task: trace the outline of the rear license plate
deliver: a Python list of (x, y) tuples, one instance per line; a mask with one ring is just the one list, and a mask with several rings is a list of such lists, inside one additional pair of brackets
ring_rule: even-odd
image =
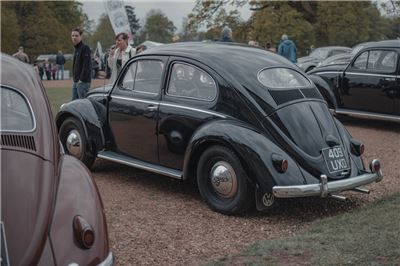
[(333, 173), (338, 172), (345, 170), (347, 170), (350, 168), (345, 156), (344, 148), (340, 145), (341, 146), (337, 146), (328, 148), (322, 150), (322, 153), (328, 168), (329, 173)]

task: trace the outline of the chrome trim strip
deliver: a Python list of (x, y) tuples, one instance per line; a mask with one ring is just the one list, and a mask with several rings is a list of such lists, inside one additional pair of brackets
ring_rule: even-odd
[(316, 184), (303, 185), (293, 186), (273, 186), (273, 192), (274, 196), (278, 198), (290, 198), (301, 197), (316, 196), (325, 197), (332, 193), (336, 192), (340, 192), (353, 189), (373, 182), (380, 182), (383, 178), (383, 174), (380, 169), (377, 173), (368, 173), (358, 176), (336, 181), (327, 182), (326, 176), (321, 175), (321, 182)]
[(392, 115), (388, 115), (372, 113), (360, 111), (352, 110), (335, 109), (337, 110), (333, 111), (338, 114), (343, 114), (357, 116), (371, 118), (376, 118), (384, 120), (391, 121), (400, 122), (400, 116)]
[[(33, 128), (29, 130), (2, 130), (0, 126), (0, 132), (4, 132), (21, 133), (31, 133), (35, 131), (37, 126), (35, 113), (34, 112), (31, 104), (29, 100), (24, 93), (23, 93), (18, 89), (9, 85), (1, 85), (2, 88), (7, 88), (5, 89), (13, 90), (20, 94), (24, 99), (27, 103), (29, 107), (30, 113), (32, 117), (33, 121)], [(2, 94), (1, 92), (0, 94)], [(2, 96), (3, 98), (3, 95)]]
[(161, 105), (166, 106), (180, 108), (189, 110), (196, 111), (212, 115), (214, 115), (221, 118), (226, 118), (228, 117), (220, 113), (191, 107), (181, 105), (166, 103), (140, 99), (124, 97), (122, 96), (112, 96), (112, 98), (124, 100), (131, 101), (146, 103), (157, 105)]
[(315, 75), (324, 74), (340, 74), (344, 72), (342, 71), (320, 71), (318, 72), (310, 73), (310, 75), (314, 75), (315, 73)]
[(200, 112), (217, 116), (221, 118), (225, 118), (228, 117), (217, 112), (207, 111), (208, 110), (199, 109), (191, 107), (180, 105), (165, 103), (160, 103), (160, 105), (179, 108), (195, 111), (196, 111)]
[(111, 98), (119, 99), (124, 100), (137, 102), (153, 104), (158, 105), (159, 103), (159, 102), (147, 100), (143, 100), (135, 98), (131, 98), (120, 96), (111, 96)]
[(105, 260), (103, 261), (99, 264), (97, 265), (100, 266), (112, 266), (114, 263), (114, 257), (112, 252), (109, 252), (109, 253)]
[(103, 152), (98, 153), (97, 157), (119, 163), (137, 168), (148, 171), (167, 176), (178, 179), (182, 179), (182, 173), (181, 171), (172, 169), (165, 167), (160, 166), (156, 167), (153, 164), (140, 161), (140, 160), (133, 159), (129, 157), (118, 154), (114, 152), (107, 151), (103, 151)]
[(375, 73), (366, 73), (350, 72), (345, 72), (345, 74), (357, 75), (366, 76), (377, 76), (381, 77), (396, 78), (400, 78), (400, 76), (396, 75), (391, 75)]

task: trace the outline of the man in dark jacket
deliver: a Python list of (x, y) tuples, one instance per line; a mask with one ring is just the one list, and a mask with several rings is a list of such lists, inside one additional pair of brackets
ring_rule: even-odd
[(89, 47), (82, 42), (82, 30), (78, 28), (74, 28), (71, 33), (71, 38), (75, 48), (73, 60), (73, 69), (72, 67), (73, 83), (72, 100), (84, 98), (89, 90), (91, 81), (91, 74), (92, 70), (91, 65), (91, 52)]
[(290, 60), (291, 62), (296, 63), (297, 61), (297, 50), (296, 46), (293, 41), (289, 40), (287, 35), (285, 34), (283, 34), (281, 43), (279, 45), (278, 50), (278, 54), (283, 56)]
[(63, 81), (64, 77), (64, 70), (65, 58), (61, 51), (58, 51), (58, 53), (56, 57), (57, 70), (57, 74), (56, 75), (58, 80), (59, 78), (59, 74), (61, 71), (61, 78)]

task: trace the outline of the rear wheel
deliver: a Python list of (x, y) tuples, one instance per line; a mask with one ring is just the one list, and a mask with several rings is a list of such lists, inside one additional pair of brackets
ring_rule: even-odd
[(88, 150), (88, 145), (82, 125), (78, 119), (71, 117), (65, 120), (62, 124), (60, 128), (59, 133), (60, 140), (63, 146), (66, 153), (75, 157), (80, 160), (89, 168), (93, 165), (95, 158)]
[(201, 155), (197, 169), (197, 181), (199, 190), (201, 195), (212, 209), (218, 212), (226, 214), (232, 214), (244, 212), (254, 203), (254, 194), (252, 186), (248, 182), (246, 174), (236, 154), (231, 150), (222, 146), (214, 146), (209, 148)]

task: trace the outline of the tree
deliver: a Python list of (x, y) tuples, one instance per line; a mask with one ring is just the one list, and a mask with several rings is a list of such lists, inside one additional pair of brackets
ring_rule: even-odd
[(127, 15), (131, 31), (134, 36), (136, 33), (140, 28), (139, 19), (137, 19), (134, 10), (135, 8), (131, 6), (127, 5), (125, 8)]
[(115, 34), (113, 30), (112, 26), (108, 17), (106, 14), (102, 14), (100, 18), (99, 19), (99, 23), (96, 29), (89, 39), (89, 44), (92, 48), (96, 47), (98, 40), (102, 45), (102, 47), (110, 47), (115, 41)]
[(141, 34), (141, 41), (148, 40), (157, 42), (168, 43), (172, 41), (172, 38), (176, 29), (172, 21), (168, 19), (168, 17), (159, 10), (150, 10), (146, 17), (146, 21)]
[[(68, 51), (72, 52), (73, 48), (70, 38), (70, 32), (73, 27), (83, 27), (87, 21), (87, 16), (83, 14), (80, 3), (76, 2), (52, 2), (18, 1), (10, 2), (2, 2), (1, 16), (2, 20), (2, 41), (7, 40), (5, 49), (2, 47), (2, 51), (11, 52), (11, 46), (17, 43), (11, 40), (17, 40), (18, 44), (24, 47), (29, 56), (33, 58), (40, 54), (56, 53), (59, 50)], [(17, 49), (16, 45), (13, 50)]]

